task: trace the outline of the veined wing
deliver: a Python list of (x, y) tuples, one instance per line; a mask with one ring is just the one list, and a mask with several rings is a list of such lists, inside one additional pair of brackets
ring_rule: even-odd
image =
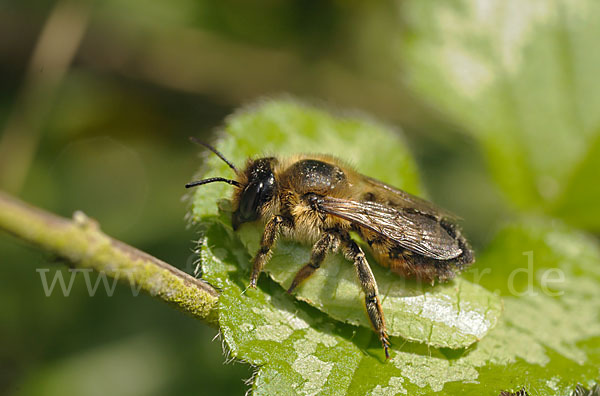
[(363, 201), (356, 201), (324, 196), (318, 199), (317, 204), (320, 209), (326, 213), (342, 218), (381, 235), (394, 241), (407, 250), (429, 257), (440, 260), (450, 260), (461, 255), (462, 251), (456, 239), (435, 219), (419, 212), (408, 209), (398, 209), (375, 202)]
[(459, 217), (452, 213), (438, 207), (432, 203), (426, 200), (389, 185), (373, 178), (362, 175), (363, 178), (362, 182), (369, 186), (365, 189), (377, 192), (385, 197), (389, 203), (389, 206), (393, 206), (397, 208), (403, 208), (414, 209), (422, 213), (428, 214), (437, 218), (442, 218), (455, 220)]

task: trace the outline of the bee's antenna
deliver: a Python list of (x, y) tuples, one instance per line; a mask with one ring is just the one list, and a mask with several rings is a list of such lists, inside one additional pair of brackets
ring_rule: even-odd
[(225, 158), (223, 154), (217, 150), (212, 146), (200, 140), (195, 137), (191, 137), (188, 139), (194, 143), (201, 145), (207, 148), (215, 154), (221, 159), (237, 174), (240, 172), (238, 170), (235, 166), (235, 165)]
[(231, 185), (233, 185), (241, 189), (242, 185), (242, 184), (234, 180), (228, 179), (221, 177), (212, 177), (214, 178), (210, 178), (192, 182), (186, 184), (185, 187), (188, 188), (210, 183), (215, 182), (225, 182)]

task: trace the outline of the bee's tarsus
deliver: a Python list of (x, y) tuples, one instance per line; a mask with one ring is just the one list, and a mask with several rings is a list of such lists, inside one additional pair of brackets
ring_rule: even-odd
[(389, 349), (391, 345), (390, 344), (387, 340), (383, 341), (382, 342), (385, 354), (386, 360), (389, 360), (390, 358)]
[(380, 332), (380, 339), (382, 343), (384, 350), (386, 358), (386, 360), (389, 360), (390, 356), (389, 351), (390, 346), (391, 348), (391, 342), (390, 344), (388, 333), (384, 330)]

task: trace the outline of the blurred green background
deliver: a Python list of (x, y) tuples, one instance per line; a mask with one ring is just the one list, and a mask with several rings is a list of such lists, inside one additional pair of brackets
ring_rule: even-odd
[[(78, 208), (99, 221), (105, 232), (187, 271), (193, 272), (192, 242), (196, 237), (196, 230), (187, 227), (183, 185), (191, 179), (200, 163), (199, 150), (186, 140), (191, 134), (210, 141), (225, 117), (235, 109), (258, 98), (290, 94), (318, 104), (365, 112), (402, 130), (419, 166), (431, 200), (463, 217), (465, 232), (478, 250), (489, 241), (497, 227), (520, 208), (539, 211), (538, 194), (544, 199), (563, 184), (543, 175), (531, 194), (521, 188), (528, 180), (497, 178), (499, 163), (520, 170), (505, 151), (493, 151), (511, 138), (501, 134), (513, 127), (506, 122), (487, 123), (485, 110), (471, 109), (447, 91), (436, 92), (436, 79), (429, 79), (427, 66), (418, 74), (419, 61), (436, 63), (418, 42), (431, 32), (433, 44), (444, 38), (443, 17), (427, 22), (436, 9), (403, 8), (403, 2), (275, 1), (254, 2), (183, 0), (159, 3), (136, 1), (4, 1), (0, 8), (0, 187), (35, 205), (68, 217)], [(72, 292), (67, 298), (56, 292), (46, 298), (36, 268), (48, 268), (68, 275), (65, 264), (3, 234), (0, 238), (0, 394), (30, 395), (51, 394), (118, 394), (123, 395), (180, 394), (244, 394), (253, 368), (240, 363), (225, 364), (219, 339), (213, 341), (216, 331), (146, 296), (133, 297), (128, 286), (119, 285), (111, 298), (101, 289), (94, 298), (88, 295), (83, 276), (76, 277)], [(577, 203), (547, 210), (597, 232), (597, 213), (589, 217)], [(478, 48), (488, 48), (482, 36), (470, 41), (467, 33), (452, 25), (457, 37)], [(540, 131), (531, 146), (544, 142), (545, 132), (532, 123), (528, 127)], [(506, 200), (500, 189), (525, 191)], [(546, 153), (535, 151), (541, 159), (552, 160), (554, 146)], [(475, 115), (470, 118), (459, 115), (461, 104)], [(480, 133), (483, 125), (497, 125), (499, 130)], [(535, 72), (547, 66), (529, 62)], [(495, 71), (504, 82), (514, 77)], [(460, 15), (462, 5), (476, 2), (455, 2)], [(490, 167), (485, 156), (499, 159)], [(543, 72), (536, 83), (545, 87)], [(443, 114), (444, 103), (449, 105), (449, 114)], [(484, 139), (493, 135), (499, 144)], [(596, 167), (583, 167), (591, 174)]]

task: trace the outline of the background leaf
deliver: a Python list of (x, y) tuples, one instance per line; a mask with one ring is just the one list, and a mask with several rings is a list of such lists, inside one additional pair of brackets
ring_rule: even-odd
[(583, 191), (582, 180), (599, 169), (595, 154), (600, 128), (600, 80), (596, 77), (600, 66), (600, 52), (589, 50), (600, 34), (600, 4), (592, 0), (563, 1), (539, 0), (525, 3), (515, 0), (467, 1), (414, 0), (403, 3), (407, 27), (399, 53), (408, 73), (407, 81), (424, 99), (455, 120), (476, 138), (485, 150), (490, 168), (509, 200), (518, 207), (560, 215), (574, 224), (596, 230), (600, 230), (600, 210), (596, 204), (600, 199), (600, 190), (595, 186)]

